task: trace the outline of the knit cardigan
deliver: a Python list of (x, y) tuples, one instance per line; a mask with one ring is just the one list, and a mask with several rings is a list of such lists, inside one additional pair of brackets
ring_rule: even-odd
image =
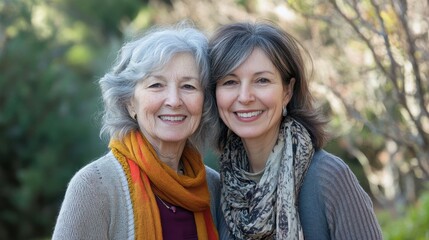
[(299, 196), (299, 213), (302, 227), (304, 232), (304, 236), (306, 240), (316, 240), (341, 239), (354, 240), (363, 239), (367, 240), (382, 239), (382, 234), (373, 209), (372, 201), (360, 185), (357, 179), (348, 166), (339, 158), (322, 150), (315, 152), (310, 166), (304, 180)]
[[(53, 233), (52, 240), (63, 239), (72, 240), (83, 239), (100, 240), (110, 239), (133, 240), (135, 239), (133, 210), (126, 176), (120, 164), (110, 151), (108, 154), (82, 168), (75, 175), (71, 180), (68, 186)], [(219, 174), (214, 170), (206, 166), (206, 177), (210, 194), (211, 209), (213, 220), (218, 230), (220, 239), (229, 239), (229, 233), (222, 214), (219, 201), (220, 195)]]

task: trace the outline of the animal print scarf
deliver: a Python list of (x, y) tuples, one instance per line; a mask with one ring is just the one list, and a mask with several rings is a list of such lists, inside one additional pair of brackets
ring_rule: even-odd
[(298, 212), (298, 195), (305, 174), (310, 164), (314, 151), (310, 135), (302, 125), (290, 117), (286, 117), (281, 125), (277, 142), (266, 164), (262, 177), (258, 183), (251, 180), (246, 176), (246, 171), (249, 171), (249, 165), (246, 153), (241, 139), (234, 134), (230, 136), (220, 160), (221, 165), (220, 170), (222, 184), (221, 199), (222, 209), (227, 223), (235, 239), (304, 239)]

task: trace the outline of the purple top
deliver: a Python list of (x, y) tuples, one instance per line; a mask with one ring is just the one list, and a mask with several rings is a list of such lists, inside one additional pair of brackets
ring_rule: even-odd
[[(168, 209), (156, 196), (155, 198), (159, 209), (160, 215), (162, 228), (163, 240), (198, 240), (196, 226), (194, 217), (194, 213), (178, 206), (175, 206), (165, 201), (163, 202), (171, 209)], [(175, 207), (175, 212), (173, 212), (173, 207)]]

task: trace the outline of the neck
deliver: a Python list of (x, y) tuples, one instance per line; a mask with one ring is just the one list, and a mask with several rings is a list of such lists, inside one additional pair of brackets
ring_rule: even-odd
[(175, 171), (177, 172), (179, 171), (180, 161), (184, 148), (186, 144), (186, 140), (182, 143), (162, 143), (157, 145), (153, 145), (154, 148), (157, 154), (159, 159)]
[(271, 133), (268, 133), (261, 137), (249, 139), (242, 138), (243, 144), (247, 154), (249, 161), (250, 168), (250, 172), (259, 172), (264, 169), (269, 156), (273, 149), (276, 142), (278, 138), (279, 130), (278, 128), (275, 129), (278, 130)]

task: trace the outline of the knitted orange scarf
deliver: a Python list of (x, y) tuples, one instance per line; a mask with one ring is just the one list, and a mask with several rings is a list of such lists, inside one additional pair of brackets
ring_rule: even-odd
[(162, 240), (162, 229), (159, 212), (154, 194), (176, 206), (180, 206), (194, 213), (198, 239), (218, 239), (217, 231), (213, 222), (210, 210), (210, 198), (206, 178), (205, 167), (199, 153), (191, 144), (187, 144), (184, 150), (181, 158), (184, 168), (185, 175), (179, 175), (168, 166), (159, 160), (155, 151), (149, 142), (143, 137), (139, 131), (133, 131), (124, 138), (122, 142), (117, 140), (111, 140), (109, 145), (114, 155), (121, 164), (127, 176), (134, 213), (135, 239), (153, 239)]

